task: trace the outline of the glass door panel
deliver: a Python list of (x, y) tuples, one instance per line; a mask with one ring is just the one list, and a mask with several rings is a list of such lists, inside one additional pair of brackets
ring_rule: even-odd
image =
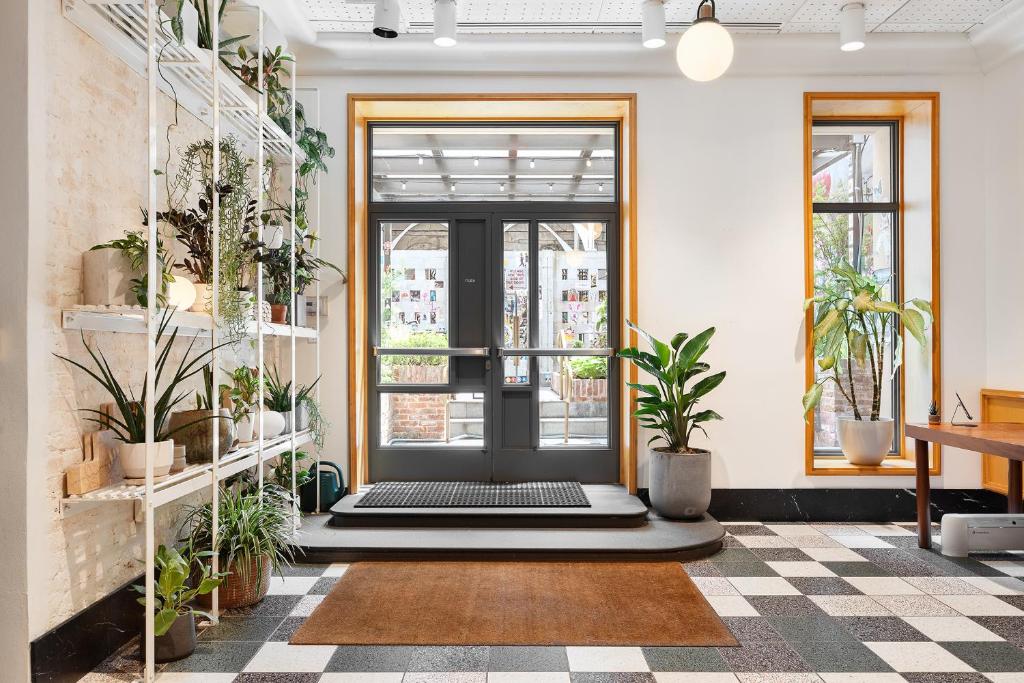
[[(525, 348), (530, 347), (530, 224), (526, 222), (513, 222), (505, 221), (503, 225), (503, 304), (502, 347), (506, 349)], [(502, 361), (504, 385), (523, 385), (530, 383), (530, 367), (529, 358), (525, 356), (505, 355)]]

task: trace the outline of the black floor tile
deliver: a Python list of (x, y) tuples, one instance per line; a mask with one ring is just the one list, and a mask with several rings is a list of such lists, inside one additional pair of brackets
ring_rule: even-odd
[(843, 626), (837, 619), (827, 615), (817, 615), (815, 616), (789, 616), (769, 617), (768, 619), (774, 630), (780, 634), (786, 641), (791, 643), (799, 641), (836, 641), (853, 642), (855, 638)]
[(1024, 616), (984, 616), (980, 617), (970, 617), (974, 621), (1019, 647), (1024, 647)]
[(288, 641), (292, 636), (305, 621), (307, 617), (286, 617), (281, 622), (268, 641)]
[(896, 642), (929, 641), (930, 639), (899, 617), (836, 617), (837, 621), (852, 635), (861, 642)]
[(302, 596), (294, 595), (268, 595), (255, 605), (243, 608), (229, 610), (224, 613), (228, 616), (278, 616), (283, 617), (288, 616), (298, 603)]
[(242, 671), (263, 644), (256, 642), (199, 642), (196, 650), (190, 657), (167, 664), (163, 670), (169, 672), (237, 673)]
[(296, 563), (289, 566), (282, 565), (280, 575), (287, 576), (297, 576), (306, 577), (321, 576), (325, 570), (330, 566), (326, 564), (304, 564)]
[(810, 671), (808, 666), (795, 650), (783, 642), (754, 642), (745, 644), (737, 648), (718, 648), (720, 654), (726, 662), (731, 672), (784, 672), (797, 673)]
[(942, 646), (978, 671), (989, 673), (1000, 672), (1024, 672), (1024, 651), (1009, 642), (943, 642)]
[(413, 654), (417, 648), (410, 646), (339, 646), (330, 659), (325, 670), (329, 672), (402, 672), (406, 671)]
[(565, 647), (529, 646), (491, 646), (489, 656), (488, 671), (501, 672), (565, 672), (569, 671), (568, 661)]
[(840, 577), (849, 576), (891, 576), (891, 572), (870, 562), (846, 561), (840, 562), (822, 562), (821, 564)]
[(791, 577), (786, 580), (804, 595), (850, 595), (861, 594), (861, 591), (841, 577)]
[(941, 673), (929, 672), (910, 672), (901, 674), (908, 683), (990, 683), (990, 680), (981, 673), (975, 673), (961, 672), (951, 673), (945, 672)]
[(815, 603), (805, 596), (747, 596), (747, 600), (757, 611), (761, 616), (813, 616), (824, 615), (824, 613)]
[(724, 525), (725, 530), (732, 536), (778, 536), (775, 532), (762, 524), (745, 524), (731, 525)]
[(653, 674), (644, 672), (618, 673), (591, 673), (578, 672), (570, 674), (570, 683), (657, 683)]
[(716, 648), (712, 647), (645, 647), (641, 649), (652, 672), (723, 672), (728, 671), (728, 666)]
[(711, 556), (708, 560), (717, 565), (722, 563), (745, 562), (755, 562), (759, 561), (749, 548), (726, 548)]
[(700, 561), (684, 563), (684, 568), (690, 577), (721, 577), (721, 572), (711, 561)]
[(782, 641), (782, 637), (772, 626), (768, 617), (722, 617), (723, 621), (739, 642), (744, 643), (754, 641)]
[(327, 595), (338, 581), (341, 577), (321, 577), (308, 592), (309, 595)]
[(729, 577), (759, 577), (776, 576), (779, 574), (765, 563), (760, 561), (749, 561), (745, 562), (727, 562), (715, 563), (722, 576)]
[(790, 642), (793, 648), (815, 672), (891, 672), (892, 668), (861, 642), (832, 642), (816, 641)]
[(220, 619), (219, 623), (204, 630), (199, 636), (199, 641), (235, 641), (264, 642), (268, 641), (284, 617), (255, 617), (225, 616)]
[(489, 650), (488, 646), (430, 646), (416, 648), (408, 665), (408, 670), (415, 672), (481, 672), (488, 671)]
[(749, 550), (759, 559), (763, 561), (814, 561), (805, 552), (797, 548), (750, 548)]
[(317, 683), (322, 675), (318, 673), (299, 673), (295, 672), (287, 673), (264, 673), (251, 672), (239, 674), (233, 681), (233, 683)]

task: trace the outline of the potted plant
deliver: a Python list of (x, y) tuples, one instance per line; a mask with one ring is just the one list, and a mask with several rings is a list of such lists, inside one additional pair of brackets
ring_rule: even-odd
[[(282, 426), (278, 433), (292, 429), (291, 413), (292, 405), (291, 382), (283, 383), (278, 374), (277, 369), (273, 366), (266, 366), (264, 371), (265, 381), (265, 387), (264, 406), (270, 411), (279, 415), (282, 420)], [(296, 398), (296, 407), (298, 404), (298, 398)]]
[[(154, 608), (155, 660), (159, 663), (173, 662), (191, 655), (196, 648), (195, 614), (211, 619), (209, 614), (194, 609), (189, 603), (198, 596), (208, 594), (221, 584), (223, 574), (214, 575), (209, 565), (199, 564), (198, 573), (190, 578), (193, 573), (193, 560), (212, 555), (212, 551), (181, 554), (177, 549), (160, 545), (155, 555), (156, 579), (153, 585)], [(145, 585), (133, 585), (133, 590), (143, 595), (137, 600), (143, 607), (147, 606)]]
[(626, 324), (646, 339), (654, 353), (642, 351), (635, 347), (623, 349), (618, 355), (627, 359), (654, 379), (655, 384), (627, 383), (642, 395), (637, 399), (638, 407), (633, 413), (640, 424), (658, 432), (648, 441), (648, 445), (660, 439), (666, 444), (661, 448), (648, 448), (650, 475), (649, 488), (651, 503), (655, 510), (664, 517), (682, 519), (700, 518), (707, 510), (711, 496), (711, 452), (705, 449), (691, 447), (690, 439), (695, 429), (704, 432), (703, 423), (723, 418), (713, 410), (696, 410), (701, 399), (722, 383), (726, 375), (724, 371), (703, 377), (688, 387), (687, 383), (710, 370), (710, 365), (700, 360), (708, 348), (716, 328), (709, 328), (690, 339), (686, 333), (677, 333), (668, 344), (658, 340), (632, 323)]
[[(148, 253), (148, 239), (142, 231), (126, 231), (124, 236), (92, 247), (83, 257), (84, 300), (87, 305), (121, 305), (136, 303), (143, 307), (147, 306), (148, 276), (146, 265)], [(157, 252), (158, 267), (161, 273), (161, 280), (157, 288), (158, 303), (162, 306), (167, 304), (168, 287), (175, 281), (171, 271), (171, 263), (165, 247), (159, 242)]]
[(931, 401), (928, 412), (928, 424), (941, 424), (941, 418), (937, 404), (935, 401)]
[(189, 464), (213, 462), (213, 449), (214, 427), (218, 429), (218, 453), (220, 458), (231, 449), (235, 439), (235, 425), (230, 408), (220, 407), (216, 420), (212, 414), (213, 396), (212, 364), (208, 363), (202, 367), (203, 383), (203, 390), (195, 394), (195, 409), (178, 411), (171, 414), (169, 422), (170, 429), (176, 434), (177, 441), (186, 447), (186, 459)]
[(295, 482), (296, 490), (312, 479), (312, 472), (301, 464), (311, 459), (308, 453), (300, 450), (295, 453), (291, 451), (286, 451), (279, 456), (275, 465), (269, 471), (266, 481), (278, 487), (287, 493), (291, 493), (292, 483), (292, 461), (295, 460)]
[[(210, 0), (189, 0), (198, 12), (198, 47), (209, 51), (213, 51), (213, 11), (210, 7)], [(223, 63), (230, 68), (232, 66), (227, 59), (234, 53), (227, 48), (248, 38), (248, 34), (243, 36), (223, 38), (219, 40), (219, 54)], [(212, 0), (218, 7), (218, 21), (223, 27), (224, 13), (229, 3), (225, 0)]]
[(164, 14), (169, 17), (171, 31), (179, 45), (198, 45), (199, 17), (198, 12), (191, 0), (158, 0)]
[[(183, 528), (191, 547), (211, 547), (218, 555), (225, 577), (219, 592), (220, 607), (224, 609), (243, 607), (259, 602), (267, 594), (271, 572), (280, 574), (282, 564), (288, 564), (292, 557), (290, 542), (294, 531), (290, 498), (273, 485), (265, 485), (262, 492), (246, 487), (222, 488), (219, 497), (219, 526), (215, 539), (213, 532), (212, 505), (208, 503), (188, 509)], [(198, 596), (199, 604), (207, 606), (209, 601), (205, 596)]]
[(230, 373), (232, 385), (222, 385), (222, 391), (226, 391), (233, 405), (232, 417), (236, 427), (236, 435), (240, 443), (253, 442), (254, 432), (254, 421), (255, 409), (258, 403), (259, 386), (257, 370), (241, 365)]
[[(117, 443), (115, 448), (125, 476), (131, 479), (143, 479), (146, 473), (146, 412), (147, 398), (144, 390), (137, 395), (131, 388), (125, 389), (114, 374), (102, 350), (95, 350), (87, 343), (83, 331), (82, 343), (92, 360), (93, 368), (58, 353), (54, 355), (84, 372), (102, 386), (113, 399), (113, 412), (94, 409), (80, 409), (91, 416), (86, 419), (104, 430), (110, 430)], [(170, 416), (174, 409), (186, 396), (179, 392), (179, 387), (202, 370), (212, 349), (205, 350), (193, 356), (192, 351), (196, 338), (192, 339), (171, 378), (164, 383), (164, 375), (177, 334), (177, 328), (166, 338), (165, 333), (170, 320), (169, 312), (162, 317), (156, 336), (157, 353), (155, 384), (158, 392), (153, 406), (155, 443), (154, 476), (163, 476), (169, 472), (174, 460), (174, 437), (179, 430), (194, 425), (189, 422), (177, 428), (170, 427)], [(210, 419), (207, 415), (196, 421), (201, 422)]]
[[(898, 320), (918, 343), (925, 345), (926, 316), (931, 317), (931, 305), (923, 299), (914, 299), (904, 305), (884, 299), (886, 284), (858, 272), (847, 262), (831, 267), (820, 276), (816, 296), (805, 300), (804, 311), (815, 306), (813, 336), (815, 358), (822, 372), (803, 397), (805, 419), (819, 405), (826, 384), (833, 383), (852, 410), (852, 416), (840, 416), (837, 421), (840, 447), (848, 460), (854, 465), (879, 465), (891, 449), (894, 433), (893, 419), (881, 416), (882, 387), (886, 377), (885, 360), (888, 348), (893, 349), (890, 377), (895, 374), (902, 361), (903, 342), (897, 326)], [(870, 407), (865, 415), (854, 378), (854, 367), (869, 366), (871, 385)]]

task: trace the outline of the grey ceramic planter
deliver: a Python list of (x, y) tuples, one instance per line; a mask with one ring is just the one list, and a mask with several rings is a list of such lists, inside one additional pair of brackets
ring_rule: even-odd
[(190, 610), (187, 614), (179, 615), (170, 628), (164, 635), (155, 638), (155, 661), (159, 663), (171, 662), (190, 656), (196, 648), (197, 640), (194, 615)]
[(711, 455), (709, 451), (686, 454), (675, 453), (656, 449), (649, 449), (650, 476), (649, 491), (652, 506), (659, 515), (673, 519), (699, 519), (708, 509), (711, 497)]

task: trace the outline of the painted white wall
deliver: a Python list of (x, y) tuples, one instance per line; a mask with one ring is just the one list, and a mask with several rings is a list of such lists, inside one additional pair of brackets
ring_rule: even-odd
[[(806, 477), (803, 470), (803, 428), (800, 403), (804, 369), (800, 305), (803, 295), (803, 249), (802, 92), (810, 90), (936, 90), (941, 92), (944, 379), (946, 389), (976, 396), (985, 379), (985, 299), (983, 219), (978, 207), (984, 194), (985, 158), (976, 136), (983, 114), (981, 78), (976, 75), (932, 75), (865, 78), (805, 76), (728, 77), (712, 84), (694, 84), (679, 76), (597, 78), (586, 75), (543, 77), (436, 75), (348, 75), (307, 79), (306, 86), (320, 88), (322, 124), (339, 151), (323, 181), (323, 248), (329, 259), (346, 259), (345, 99), (348, 92), (638, 92), (640, 323), (659, 336), (716, 325), (719, 329), (709, 357), (713, 365), (731, 373), (710, 402), (727, 420), (711, 427), (715, 457), (714, 487), (911, 487), (911, 478)], [(346, 451), (345, 320), (333, 310), (324, 331), (326, 409), (336, 418), (326, 457), (344, 461)], [(939, 487), (977, 487), (980, 480), (978, 458), (962, 453), (946, 459)], [(641, 483), (647, 476), (641, 461)]]
[(1024, 316), (1021, 305), (1024, 294), (1024, 270), (1021, 260), (1024, 255), (1024, 220), (1020, 200), (1024, 185), (1024, 56), (1020, 56), (985, 75), (984, 80), (986, 109), (984, 121), (986, 178), (987, 243), (986, 278), (988, 315), (986, 333), (988, 348), (986, 368), (986, 387), (1024, 391)]

